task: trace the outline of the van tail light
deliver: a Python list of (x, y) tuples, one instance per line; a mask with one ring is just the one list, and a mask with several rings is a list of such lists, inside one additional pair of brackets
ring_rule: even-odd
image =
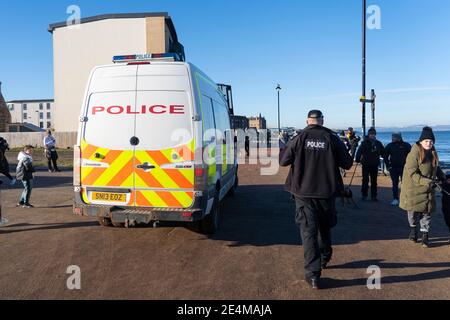
[(195, 177), (203, 177), (205, 174), (205, 170), (206, 172), (205, 168), (198, 166), (200, 167), (196, 167), (195, 170)]
[(194, 186), (195, 190), (203, 190), (206, 188), (208, 180), (208, 169), (209, 168), (204, 165), (198, 165), (198, 164), (194, 166)]
[(78, 187), (81, 186), (81, 147), (76, 145), (75, 147), (74, 145), (74, 153), (73, 162), (74, 160), (73, 167), (73, 183), (74, 187)]

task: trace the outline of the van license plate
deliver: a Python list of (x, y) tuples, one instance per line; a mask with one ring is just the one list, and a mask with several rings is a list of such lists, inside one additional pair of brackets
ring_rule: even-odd
[(115, 202), (119, 202), (123, 203), (126, 202), (126, 194), (112, 193), (97, 192), (93, 192), (92, 195), (93, 202), (94, 201), (104, 201)]

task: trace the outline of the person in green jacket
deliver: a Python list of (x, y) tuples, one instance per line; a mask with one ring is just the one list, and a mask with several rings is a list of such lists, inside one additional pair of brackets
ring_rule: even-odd
[(407, 158), (404, 170), (402, 188), (400, 198), (400, 208), (407, 210), (410, 229), (410, 234), (409, 239), (417, 243), (418, 233), (417, 229), (419, 224), (422, 234), (422, 244), (425, 248), (429, 246), (429, 235), (431, 223), (431, 214), (436, 211), (435, 190), (438, 182), (445, 180), (445, 175), (439, 166), (439, 158), (434, 146), (436, 141), (434, 134), (431, 128), (425, 126), (418, 142), (412, 146), (412, 149)]

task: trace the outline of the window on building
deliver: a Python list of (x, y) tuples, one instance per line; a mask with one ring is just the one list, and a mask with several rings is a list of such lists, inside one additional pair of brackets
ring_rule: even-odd
[(47, 119), (51, 119), (51, 113), (49, 112), (47, 112)]
[(44, 127), (44, 123), (42, 122), (40, 122), (40, 125), (39, 125), (42, 130)]
[(14, 104), (10, 104), (9, 106), (9, 110), (12, 111), (14, 111)]
[(22, 104), (22, 107), (23, 111), (27, 111), (27, 104)]
[(51, 122), (47, 122), (47, 128), (51, 128)]
[(39, 118), (40, 120), (44, 119), (44, 113), (41, 112), (39, 115)]
[(47, 103), (46, 107), (48, 111), (49, 109), (50, 111), (51, 106), (50, 103)]
[(43, 105), (41, 102), (39, 105), (39, 110), (43, 110)]

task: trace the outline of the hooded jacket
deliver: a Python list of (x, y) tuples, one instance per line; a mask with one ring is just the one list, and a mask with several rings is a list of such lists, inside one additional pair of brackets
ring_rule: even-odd
[(406, 158), (411, 150), (411, 145), (408, 143), (401, 140), (401, 141), (389, 143), (386, 147), (385, 150), (386, 159), (385, 157), (386, 167), (399, 168), (403, 169), (406, 162)]
[(18, 164), (16, 170), (16, 179), (19, 180), (24, 180), (24, 181), (33, 179), (33, 174), (35, 170), (32, 164), (33, 160), (32, 156), (27, 154), (23, 151), (21, 151), (18, 156)]
[(380, 157), (386, 159), (384, 146), (379, 140), (367, 138), (363, 141), (356, 154), (356, 163), (360, 163), (364, 166), (379, 166), (380, 162)]
[(436, 208), (435, 191), (432, 187), (432, 182), (437, 179), (442, 179), (446, 178), (439, 166), (434, 167), (429, 159), (422, 164), (420, 160), (420, 145), (414, 144), (407, 158), (403, 176), (401, 193), (400, 198), (400, 208), (409, 211), (424, 213), (430, 213), (434, 212)]

